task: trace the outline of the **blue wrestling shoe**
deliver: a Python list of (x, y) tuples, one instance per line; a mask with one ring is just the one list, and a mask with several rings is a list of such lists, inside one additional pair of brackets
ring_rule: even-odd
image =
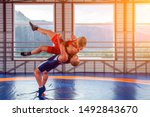
[(38, 93), (39, 93), (38, 97), (40, 98), (44, 96), (42, 95), (45, 91), (46, 89), (44, 85), (43, 87), (39, 88)]
[(45, 100), (45, 97), (41, 97), (43, 96), (39, 97), (38, 96), (39, 100)]

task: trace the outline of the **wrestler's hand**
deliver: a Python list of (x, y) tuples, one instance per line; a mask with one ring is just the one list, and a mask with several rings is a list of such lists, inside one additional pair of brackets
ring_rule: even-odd
[(71, 35), (71, 39), (73, 40), (78, 38), (74, 35)]
[(68, 59), (68, 55), (65, 49), (64, 43), (60, 43), (60, 55), (58, 59), (60, 62), (66, 62)]
[(68, 54), (72, 56), (77, 54), (79, 51), (78, 49), (70, 45), (69, 47), (68, 45), (67, 49), (66, 47)]
[(62, 34), (59, 33), (58, 36), (59, 39), (62, 39)]

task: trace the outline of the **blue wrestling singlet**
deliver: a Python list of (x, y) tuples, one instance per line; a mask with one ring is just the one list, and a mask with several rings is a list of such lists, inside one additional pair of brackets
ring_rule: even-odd
[(53, 56), (48, 59), (46, 60), (48, 61), (45, 61), (38, 66), (38, 69), (42, 72), (47, 71), (48, 72), (53, 69), (57, 67), (57, 66), (61, 64), (62, 63), (58, 61), (58, 56), (60, 55), (55, 55)]

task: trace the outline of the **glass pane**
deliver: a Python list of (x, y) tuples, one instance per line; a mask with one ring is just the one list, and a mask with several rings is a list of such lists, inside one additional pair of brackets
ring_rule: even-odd
[[(24, 5), (16, 4), (14, 7), (14, 58), (23, 58), (27, 59), (27, 57), (22, 57), (20, 54), (20, 52), (25, 51), (30, 51), (34, 49), (39, 46), (44, 45), (52, 45), (52, 44), (48, 36), (38, 33), (40, 32), (32, 31), (28, 21), (30, 21), (34, 24), (35, 24), (39, 27), (46, 29), (49, 29), (54, 30), (54, 9), (52, 4), (44, 5)], [(50, 56), (50, 55), (45, 53), (41, 53), (39, 54), (30, 56), (29, 58), (46, 58)]]
[(150, 12), (146, 12), (150, 10), (150, 4), (143, 4), (141, 5), (136, 5), (135, 16), (135, 23), (136, 21), (135, 30), (135, 59), (142, 60), (146, 60), (150, 59)]
[(114, 57), (114, 7), (111, 3), (111, 5), (102, 4), (104, 5), (86, 5), (76, 4), (75, 7), (75, 22), (74, 26), (75, 30), (75, 34), (77, 37), (84, 36), (88, 39), (88, 43), (86, 48), (81, 52), (79, 54), (80, 57), (94, 58), (103, 59), (113, 59)]

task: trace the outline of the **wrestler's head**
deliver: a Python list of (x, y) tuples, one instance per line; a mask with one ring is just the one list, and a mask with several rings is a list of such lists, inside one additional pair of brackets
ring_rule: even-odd
[(87, 41), (86, 37), (82, 36), (83, 37), (79, 37), (78, 40), (78, 46), (79, 50), (81, 50), (86, 47)]
[(77, 55), (75, 55), (71, 57), (70, 62), (72, 66), (78, 66), (80, 64), (80, 60)]
[[(68, 54), (72, 56), (72, 55), (76, 55), (79, 51), (86, 47), (87, 41), (88, 40), (84, 37), (80, 37), (78, 38), (77, 38), (73, 45), (70, 45), (66, 47), (67, 51)], [(75, 45), (77, 46), (72, 46)]]

